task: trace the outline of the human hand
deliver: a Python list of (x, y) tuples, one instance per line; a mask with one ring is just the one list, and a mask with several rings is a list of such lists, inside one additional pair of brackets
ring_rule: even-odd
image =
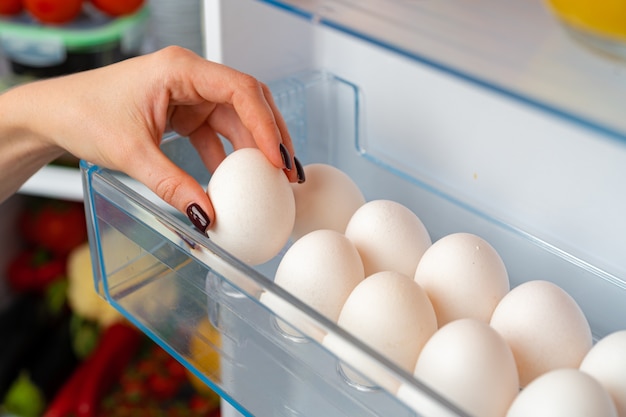
[(32, 121), (32, 129), (74, 155), (98, 165), (121, 171), (143, 183), (165, 201), (190, 217), (196, 227), (205, 232), (214, 217), (213, 207), (204, 189), (189, 175), (170, 161), (158, 148), (164, 132), (171, 130), (189, 138), (209, 170), (213, 171), (226, 155), (218, 134), (228, 138), (236, 149), (244, 147), (258, 147), (275, 166), (283, 169), (291, 182), (305, 180), (300, 164), (293, 156), (293, 146), (285, 122), (276, 107), (267, 87), (252, 77), (225, 66), (207, 61), (191, 52), (178, 47), (169, 47), (163, 50), (98, 69), (35, 83), (27, 88), (37, 100), (31, 112), (42, 116)]

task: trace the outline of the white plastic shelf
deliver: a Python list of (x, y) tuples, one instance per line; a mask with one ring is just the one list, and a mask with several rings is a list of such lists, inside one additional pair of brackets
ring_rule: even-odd
[(20, 188), (19, 192), (23, 194), (62, 199), (74, 201), (83, 201), (83, 191), (81, 179), (81, 174), (78, 168), (65, 167), (61, 166), (47, 165), (41, 169), (34, 175)]
[(612, 59), (590, 50), (571, 37), (549, 10), (544, 1), (510, 0), (452, 0), (446, 1), (382, 0), (259, 0), (321, 25), (327, 26), (354, 36), (485, 88), (515, 99), (546, 113), (559, 117), (626, 143), (626, 118), (622, 116), (626, 105), (626, 62)]

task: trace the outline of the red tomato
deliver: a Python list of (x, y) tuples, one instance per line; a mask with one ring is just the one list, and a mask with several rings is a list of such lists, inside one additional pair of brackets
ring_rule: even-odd
[(0, 15), (8, 16), (17, 14), (21, 12), (23, 7), (22, 0), (0, 0)]
[(24, 239), (32, 244), (43, 247), (57, 254), (66, 255), (72, 250), (87, 240), (87, 232), (84, 208), (82, 203), (48, 199), (43, 199), (41, 203), (35, 206), (28, 207), (22, 214), (20, 220), (20, 228)]
[(101, 11), (106, 14), (114, 17), (126, 15), (131, 14), (139, 10), (144, 3), (144, 0), (91, 0), (92, 4)]
[(182, 381), (177, 381), (164, 374), (156, 373), (149, 376), (147, 380), (147, 384), (150, 389), (151, 393), (158, 398), (166, 400), (174, 397), (180, 389), (182, 385)]
[(182, 381), (186, 380), (187, 376), (186, 369), (182, 364), (172, 357), (169, 357), (165, 362), (165, 369), (170, 378), (176, 381)]
[(39, 291), (43, 290), (51, 283), (65, 276), (66, 270), (66, 259), (49, 253), (44, 250), (27, 250), (22, 252), (9, 263), (7, 270), (7, 275), (8, 281), (13, 289), (18, 292), (31, 291)]
[(213, 400), (207, 397), (203, 396), (199, 394), (193, 394), (188, 402), (188, 408), (196, 414), (201, 415), (214, 415), (209, 413), (213, 412), (215, 409), (219, 409)]
[(80, 13), (82, 9), (83, 0), (24, 0), (24, 6), (30, 13), (33, 17), (43, 23), (59, 24), (68, 23), (77, 17)]

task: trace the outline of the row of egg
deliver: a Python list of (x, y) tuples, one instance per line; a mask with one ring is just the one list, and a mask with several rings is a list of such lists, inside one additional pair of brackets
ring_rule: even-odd
[[(428, 385), (468, 413), (483, 417), (498, 416), (545, 415), (538, 411), (553, 408), (549, 416), (580, 416), (586, 400), (596, 416), (626, 416), (626, 388), (622, 377), (617, 384), (607, 377), (605, 369), (626, 371), (625, 338), (608, 338), (593, 349), (609, 344), (615, 355), (596, 354), (582, 372), (575, 372), (592, 347), (590, 326), (576, 302), (562, 289), (547, 281), (530, 281), (510, 290), (506, 267), (495, 249), (479, 236), (466, 233), (450, 234), (433, 243), (419, 218), (405, 206), (389, 200), (366, 201), (356, 184), (343, 172), (327, 164), (305, 165), (306, 183), (290, 185), (281, 171), (272, 167), (258, 150), (242, 150), (232, 153), (215, 171), (208, 188), (217, 215), (210, 238), (249, 264), (259, 264), (276, 256), (291, 237), (293, 243), (281, 258), (274, 282)], [(298, 329), (279, 321), (282, 331), (295, 336), (304, 333), (324, 344), (327, 348), (351, 366), (343, 370), (354, 382), (365, 384), (371, 379), (423, 413), (428, 404), (366, 357), (333, 333), (327, 334), (288, 303), (268, 292), (260, 300)], [(583, 393), (564, 401), (558, 393), (582, 388)], [(598, 378), (584, 378), (595, 372)], [(555, 371), (568, 369), (567, 375)], [(561, 377), (566, 383), (554, 383)]]

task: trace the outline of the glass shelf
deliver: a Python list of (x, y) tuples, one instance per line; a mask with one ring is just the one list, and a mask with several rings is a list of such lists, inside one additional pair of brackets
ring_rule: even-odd
[(316, 23), (332, 28), (364, 40), (531, 106), (535, 108), (626, 143), (626, 118), (622, 116), (626, 103), (626, 62), (608, 57), (588, 48), (572, 37), (552, 14), (543, 1), (509, 0), (452, 0), (448, 1), (384, 0), (259, 0)]

